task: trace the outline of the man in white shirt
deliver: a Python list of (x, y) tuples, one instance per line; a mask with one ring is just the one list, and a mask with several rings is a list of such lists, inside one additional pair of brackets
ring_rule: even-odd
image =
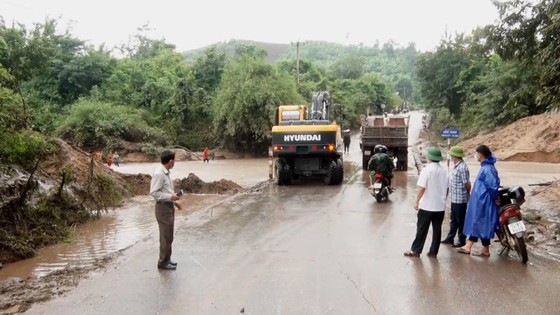
[(155, 210), (155, 214), (159, 229), (160, 251), (157, 265), (158, 269), (170, 270), (174, 270), (178, 267), (176, 262), (171, 261), (172, 247), (174, 228), (174, 206), (181, 210), (182, 206), (178, 201), (181, 196), (174, 192), (173, 182), (170, 177), (170, 169), (173, 168), (175, 160), (175, 152), (168, 150), (162, 152), (161, 157), (161, 165), (155, 170), (151, 180), (150, 189), (150, 195), (156, 200)]
[(415, 239), (412, 244), (411, 249), (403, 254), (408, 257), (419, 257), (423, 249), (427, 236), (430, 224), (432, 225), (433, 234), (430, 249), (427, 255), (429, 257), (436, 258), (439, 250), (442, 231), (442, 225), (444, 217), (448, 185), (448, 174), (446, 169), (438, 163), (443, 159), (441, 152), (438, 148), (428, 148), (426, 156), (430, 162), (421, 172), (417, 183), (418, 191), (414, 208), (418, 211), (417, 216), (417, 230)]

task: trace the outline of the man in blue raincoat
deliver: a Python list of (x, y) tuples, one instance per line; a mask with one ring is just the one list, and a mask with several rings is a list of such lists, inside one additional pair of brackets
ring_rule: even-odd
[(499, 226), (498, 219), (498, 190), (500, 185), (500, 181), (497, 170), (494, 165), (496, 161), (495, 157), (486, 145), (481, 145), (476, 148), (475, 159), (481, 163), (481, 168), (475, 180), (469, 201), (466, 216), (463, 233), (470, 236), (464, 247), (458, 249), (458, 253), (471, 254), (471, 249), (480, 237), (483, 248), (480, 252), (473, 252), (472, 255), (478, 256), (489, 257), (490, 253), (489, 248), (490, 242)]

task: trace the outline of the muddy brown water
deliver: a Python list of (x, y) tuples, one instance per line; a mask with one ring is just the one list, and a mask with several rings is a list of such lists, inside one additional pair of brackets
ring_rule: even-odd
[[(0, 281), (12, 278), (26, 278), (30, 276), (41, 276), (67, 267), (92, 265), (95, 260), (127, 248), (150, 237), (156, 236), (157, 228), (153, 212), (153, 200), (148, 196), (139, 196), (129, 201), (126, 206), (105, 213), (102, 218), (77, 227), (73, 238), (67, 242), (41, 249), (36, 257), (6, 265), (0, 271)], [(193, 173), (206, 182), (216, 181), (222, 179), (231, 180), (247, 188), (268, 179), (269, 159), (214, 160), (206, 164), (200, 161), (178, 161), (172, 171), (172, 178), (187, 177), (189, 173)], [(559, 178), (560, 164), (498, 161), (497, 165), (503, 185), (522, 185), (529, 193), (532, 189), (528, 184), (545, 182)], [(208, 195), (186, 195), (183, 201), (186, 206), (186, 210), (177, 212), (177, 216), (187, 216), (194, 211), (200, 210), (227, 199), (230, 196)], [(159, 163), (125, 163), (118, 167), (111, 167), (116, 171), (129, 174), (150, 174)], [(355, 136), (351, 145), (354, 149), (345, 158), (345, 163), (359, 167), (361, 160), (360, 152), (358, 147), (359, 139)], [(471, 181), (476, 175), (480, 166), (471, 157), (465, 158), (471, 170)], [(413, 158), (409, 158), (409, 173), (408, 180), (416, 180)], [(420, 124), (411, 124), (410, 135), (412, 139), (418, 137)]]
[[(73, 238), (67, 242), (40, 249), (36, 257), (5, 265), (0, 272), (0, 281), (12, 278), (26, 278), (30, 276), (43, 276), (51, 272), (70, 267), (89, 267), (98, 259), (127, 248), (157, 233), (157, 225), (154, 218), (153, 207), (153, 199), (148, 196), (140, 196), (134, 198), (124, 207), (104, 213), (100, 219), (89, 222), (76, 228)], [(177, 217), (186, 216), (192, 211), (209, 206), (227, 198), (229, 196), (209, 195), (187, 195), (182, 202), (187, 205), (187, 209), (177, 212)]]

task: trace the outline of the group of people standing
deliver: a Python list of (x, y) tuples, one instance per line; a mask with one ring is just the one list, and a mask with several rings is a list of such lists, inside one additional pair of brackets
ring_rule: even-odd
[[(481, 163), (481, 168), (473, 184), (471, 186), (469, 169), (463, 159), (464, 155), (462, 147), (454, 146), (449, 150), (449, 154), (453, 160), (453, 168), (449, 176), (446, 169), (439, 163), (443, 158), (440, 150), (436, 148), (429, 148), (426, 153), (429, 163), (421, 172), (417, 183), (418, 189), (414, 207), (417, 212), (417, 225), (416, 236), (409, 250), (403, 254), (408, 257), (419, 257), (423, 250), (430, 225), (432, 226), (433, 233), (432, 242), (427, 256), (435, 258), (439, 251), (440, 243), (449, 244), (458, 249), (457, 253), (486, 257), (490, 257), (489, 244), (498, 228), (498, 207), (499, 203), (498, 192), (500, 181), (497, 170), (494, 165), (496, 161), (495, 157), (486, 145), (481, 145), (476, 148), (474, 158)], [(450, 230), (447, 236), (442, 240), (442, 227), (447, 197), (451, 193), (451, 207)], [(483, 246), (481, 251), (471, 253), (472, 246), (477, 243), (479, 238)], [(458, 243), (453, 241), (458, 234)]]
[[(113, 163), (114, 164), (117, 166), (120, 166), (120, 157), (117, 151), (115, 150), (114, 152), (110, 152), (107, 154), (107, 158), (106, 161), (108, 166), (111, 167)], [(100, 151), (96, 151), (94, 157), (95, 155), (95, 160), (99, 162), (102, 162), (102, 152)]]

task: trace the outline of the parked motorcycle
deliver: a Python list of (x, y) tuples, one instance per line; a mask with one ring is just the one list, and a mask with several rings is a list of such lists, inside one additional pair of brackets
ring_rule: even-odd
[(376, 199), (378, 203), (380, 203), (384, 201), (387, 201), (389, 196), (392, 192), (392, 191), (388, 185), (388, 180), (380, 173), (376, 173), (374, 176), (375, 179), (371, 188), (371, 195)]
[(504, 253), (509, 254), (510, 249), (516, 251), (523, 264), (525, 264), (528, 260), (528, 256), (524, 236), (525, 238), (526, 228), (522, 218), (521, 210), (521, 206), (524, 202), (525, 193), (522, 187), (518, 186), (513, 187), (500, 187), (499, 192), (500, 203), (499, 210), (499, 225), (500, 229), (496, 233), (503, 248), (499, 255)]

